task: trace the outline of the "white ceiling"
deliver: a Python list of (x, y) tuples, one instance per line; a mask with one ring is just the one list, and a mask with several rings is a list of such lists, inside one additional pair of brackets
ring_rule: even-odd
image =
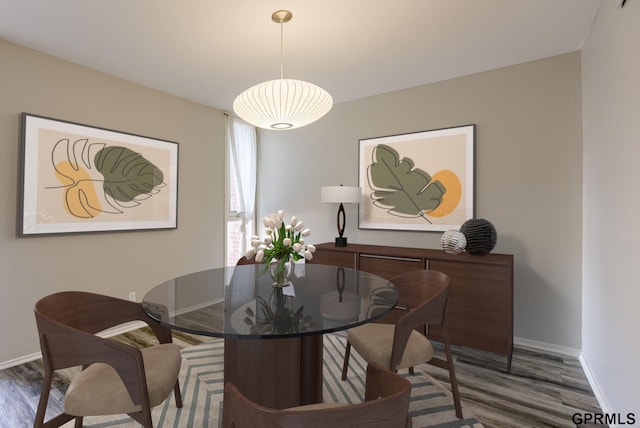
[(21, 45), (137, 83), (220, 109), (229, 110), (235, 97), (246, 88), (262, 81), (278, 78), (280, 71), (280, 27), (271, 21), (271, 13), (279, 9), (290, 9), (294, 19), (284, 26), (284, 77), (311, 81), (329, 91), (338, 103), (570, 52), (581, 49), (602, 0), (225, 0), (0, 0), (0, 38)]

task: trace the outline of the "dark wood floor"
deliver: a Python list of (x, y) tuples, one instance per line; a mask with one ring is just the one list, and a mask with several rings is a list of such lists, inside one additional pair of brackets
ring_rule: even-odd
[[(506, 362), (504, 357), (465, 348), (454, 347), (455, 366), (463, 404), (486, 428), (497, 427), (577, 427), (572, 421), (573, 413), (597, 413), (601, 411), (577, 359), (559, 355), (533, 352), (516, 348), (513, 359), (511, 373), (506, 373)], [(41, 363), (33, 362), (5, 370), (0, 372), (0, 427), (14, 428), (31, 426), (35, 412), (33, 397), (38, 395), (41, 378)], [(149, 333), (142, 329), (118, 336), (119, 340), (143, 346), (149, 342)], [(174, 331), (174, 341), (181, 347), (198, 344), (211, 339)], [(444, 370), (425, 364), (424, 369), (446, 386), (448, 386), (448, 376)]]
[[(600, 408), (577, 358), (555, 354), (535, 352), (517, 348), (514, 351), (511, 373), (506, 373), (506, 357), (462, 347), (454, 347), (455, 367), (463, 403), (486, 428), (499, 427), (566, 427), (575, 428), (572, 417), (576, 413), (602, 413)], [(430, 365), (423, 365), (424, 369), (446, 386), (449, 386), (447, 371)], [(195, 344), (210, 339), (182, 333), (178, 333), (175, 337), (182, 345)], [(125, 340), (136, 340), (140, 331), (126, 336)], [(436, 350), (440, 352), (438, 344), (435, 344)], [(145, 342), (143, 337), (137, 340)]]
[[(575, 413), (601, 413), (601, 410), (577, 358), (556, 354), (536, 352), (515, 348), (511, 372), (507, 374), (505, 357), (461, 347), (454, 347), (455, 368), (463, 404), (487, 427), (577, 427), (572, 418)], [(445, 371), (427, 364), (426, 371), (447, 386), (448, 377)]]

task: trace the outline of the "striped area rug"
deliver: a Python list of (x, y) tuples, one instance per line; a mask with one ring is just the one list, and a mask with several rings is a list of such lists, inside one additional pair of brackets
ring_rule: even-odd
[[(223, 379), (223, 340), (215, 340), (211, 342), (182, 349), (183, 361), (180, 375), (184, 405), (183, 409), (176, 409), (172, 397), (161, 405), (153, 409), (154, 426), (159, 428), (210, 427), (218, 427), (222, 409)], [(417, 366), (414, 375), (405, 374), (412, 384), (412, 395), (409, 409), (413, 420), (413, 427), (469, 428), (482, 428), (481, 424), (463, 406), (464, 420), (457, 419), (450, 393)], [(355, 403), (363, 401), (366, 364), (356, 353), (352, 352), (347, 381), (340, 380), (340, 376), (345, 346), (345, 338), (335, 335), (324, 335), (324, 388), (323, 393), (325, 402), (340, 402)], [(92, 428), (105, 427), (132, 428), (140, 426), (127, 416), (113, 416), (109, 417), (86, 417), (83, 426)], [(72, 427), (74, 423), (70, 422), (64, 427)]]

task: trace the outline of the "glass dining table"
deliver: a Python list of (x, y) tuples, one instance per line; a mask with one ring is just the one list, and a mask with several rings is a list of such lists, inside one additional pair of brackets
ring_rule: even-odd
[(224, 268), (217, 268), (189, 274), (168, 280), (151, 289), (143, 298), (142, 305), (147, 313), (166, 327), (194, 334), (224, 338), (224, 381), (233, 383), (251, 400), (266, 407), (283, 408), (322, 402), (323, 362), (323, 334), (348, 329), (384, 317), (398, 302), (398, 291), (388, 280), (366, 272), (328, 265), (298, 263), (289, 287), (273, 287), (273, 280), (261, 264), (250, 264)]

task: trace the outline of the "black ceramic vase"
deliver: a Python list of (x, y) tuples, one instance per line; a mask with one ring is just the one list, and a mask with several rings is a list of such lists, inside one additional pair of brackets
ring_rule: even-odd
[(460, 231), (465, 235), (467, 243), (466, 246), (466, 250), (469, 254), (478, 255), (488, 254), (495, 247), (497, 240), (497, 233), (495, 227), (488, 221), (484, 219), (470, 219), (461, 226)]

